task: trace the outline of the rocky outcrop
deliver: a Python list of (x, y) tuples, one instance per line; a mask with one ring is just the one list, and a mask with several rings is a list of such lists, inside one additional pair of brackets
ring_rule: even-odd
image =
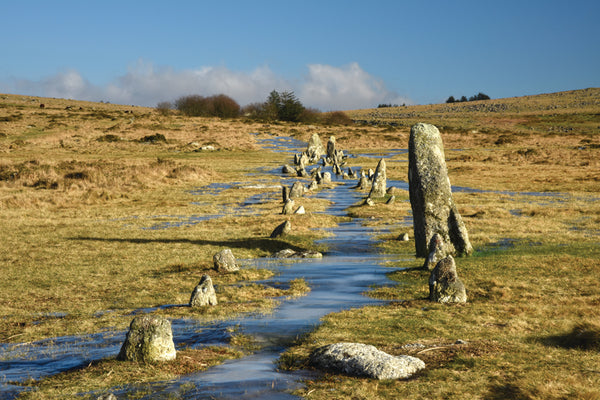
[(214, 306), (218, 304), (216, 295), (212, 281), (209, 275), (204, 274), (199, 283), (193, 291), (190, 299), (189, 306), (192, 307)]
[(453, 199), (445, 161), (443, 144), (439, 131), (434, 125), (419, 123), (411, 128), (409, 143), (409, 169), (408, 174), (410, 199), (413, 215), (416, 253), (418, 257), (428, 257), (428, 244), (434, 234), (440, 234), (450, 253), (458, 255), (468, 255), (472, 253), (473, 249), (469, 241), (467, 230), (458, 211)]
[(418, 358), (406, 355), (397, 356), (393, 356), (377, 349), (373, 346), (357, 343), (337, 343), (317, 348), (310, 356), (310, 361), (312, 365), (323, 370), (341, 373), (353, 376), (364, 376), (376, 379), (404, 379), (408, 378), (418, 371), (425, 368), (425, 363)]
[(457, 274), (454, 258), (450, 255), (439, 261), (431, 273), (429, 280), (429, 289), (430, 293), (429, 298), (432, 301), (440, 303), (465, 303), (467, 299), (466, 291), (464, 285)]
[(213, 258), (214, 269), (220, 272), (225, 272), (225, 273), (238, 271), (240, 267), (236, 264), (236, 260), (231, 250), (229, 249), (225, 249), (220, 252), (215, 254)]
[(271, 233), (270, 238), (275, 238), (287, 235), (291, 232), (291, 224), (289, 220), (284, 222), (275, 228), (273, 232)]
[(133, 361), (150, 363), (174, 360), (176, 357), (176, 352), (173, 340), (171, 325), (169, 321), (164, 317), (152, 315), (141, 315), (134, 318), (131, 324), (125, 340), (117, 357), (118, 360), (125, 361)]
[(372, 186), (370, 192), (369, 197), (373, 198), (378, 197), (384, 197), (386, 194), (387, 185), (386, 170), (386, 164), (384, 159), (380, 159), (375, 171), (373, 178)]

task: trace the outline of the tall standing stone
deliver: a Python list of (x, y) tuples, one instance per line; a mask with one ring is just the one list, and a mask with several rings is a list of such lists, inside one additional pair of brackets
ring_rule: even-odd
[(332, 161), (336, 159), (336, 141), (335, 136), (330, 136), (330, 137), (327, 144), (327, 157)]
[(371, 198), (378, 197), (382, 197), (386, 195), (387, 188), (386, 169), (386, 164), (384, 159), (382, 158), (379, 162), (377, 166), (373, 177), (373, 181), (371, 189), (369, 196)]
[(322, 155), (326, 154), (326, 151), (322, 144), (321, 140), (318, 133), (314, 133), (311, 137), (308, 143), (306, 153), (310, 161), (311, 162), (316, 163), (320, 159)]
[(416, 253), (418, 257), (428, 257), (428, 245), (433, 235), (439, 233), (447, 246), (450, 254), (465, 255), (471, 254), (473, 250), (468, 238), (467, 230), (458, 211), (453, 199), (445, 161), (443, 144), (439, 131), (434, 125), (419, 123), (411, 128), (409, 143), (409, 169), (408, 174), (410, 199), (413, 215)]

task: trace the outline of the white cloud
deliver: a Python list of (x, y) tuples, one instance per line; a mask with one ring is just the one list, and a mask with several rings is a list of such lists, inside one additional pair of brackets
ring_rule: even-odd
[(113, 103), (154, 106), (161, 101), (171, 101), (185, 95), (198, 94), (206, 96), (223, 93), (233, 98), (242, 106), (254, 102), (263, 102), (272, 90), (293, 90), (304, 105), (326, 111), (373, 107), (381, 103), (410, 103), (407, 99), (401, 98), (387, 89), (381, 80), (375, 78), (366, 72), (356, 63), (341, 68), (327, 65), (315, 64), (308, 66), (308, 76), (303, 80), (288, 80), (276, 74), (267, 66), (259, 67), (250, 72), (233, 71), (225, 67), (205, 67), (194, 69), (177, 71), (169, 67), (155, 67), (150, 63), (140, 61), (128, 69), (127, 73), (115, 79), (106, 86), (97, 86), (86, 80), (79, 72), (72, 70), (61, 72), (38, 81), (24, 80), (14, 80), (10, 83), (0, 82), (0, 88), (9, 92), (23, 94), (96, 101), (109, 101)]
[(303, 102), (324, 110), (344, 110), (375, 107), (379, 104), (386, 103), (392, 103), (396, 104), (409, 103), (408, 99), (399, 97), (396, 93), (389, 91), (382, 81), (372, 76), (365, 71), (356, 63), (352, 63), (345, 67), (341, 68), (328, 65), (314, 64), (308, 66), (309, 70), (308, 79), (302, 86), (299, 95)]

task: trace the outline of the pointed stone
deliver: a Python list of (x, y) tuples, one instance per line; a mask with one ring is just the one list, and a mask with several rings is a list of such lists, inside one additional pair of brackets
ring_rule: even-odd
[(428, 244), (434, 234), (439, 233), (449, 250), (449, 254), (468, 255), (472, 253), (473, 249), (469, 241), (467, 231), (453, 199), (445, 161), (443, 144), (439, 131), (434, 125), (420, 123), (412, 126), (409, 142), (409, 171), (408, 175), (410, 200), (413, 213), (415, 245), (417, 257), (428, 257)]
[(195, 288), (191, 296), (189, 306), (192, 307), (214, 306), (218, 304), (216, 295), (212, 281), (209, 275), (204, 274), (199, 283)]
[(384, 159), (380, 159), (373, 176), (373, 180), (372, 187), (370, 192), (369, 197), (382, 197), (386, 195), (387, 184), (386, 171), (386, 164)]

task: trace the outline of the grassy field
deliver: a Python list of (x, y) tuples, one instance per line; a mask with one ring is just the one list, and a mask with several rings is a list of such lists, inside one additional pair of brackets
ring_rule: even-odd
[[(382, 382), (329, 374), (312, 383), (300, 394), (308, 398), (571, 398), (600, 399), (600, 321), (599, 317), (600, 289), (600, 88), (569, 92), (476, 102), (349, 111), (349, 115), (360, 123), (347, 127), (253, 122), (162, 115), (150, 108), (0, 94), (0, 254), (0, 341), (10, 343), (28, 342), (42, 338), (126, 328), (135, 309), (167, 304), (186, 304), (202, 273), (209, 273), (221, 291), (218, 307), (200, 312), (185, 310), (156, 311), (171, 317), (183, 316), (209, 320), (258, 310), (267, 311), (277, 304), (273, 297), (298, 294), (251, 283), (271, 275), (267, 270), (244, 268), (236, 274), (218, 274), (211, 269), (213, 254), (228, 246), (240, 259), (264, 256), (286, 247), (315, 249), (314, 240), (323, 233), (310, 228), (335, 225), (338, 219), (313, 212), (325, 209), (326, 203), (308, 198), (302, 201), (310, 214), (290, 217), (296, 229), (290, 238), (271, 240), (267, 236), (282, 219), (280, 198), (240, 210), (243, 200), (264, 192), (253, 184), (275, 184), (259, 172), (289, 163), (285, 155), (261, 150), (257, 140), (267, 135), (292, 136), (305, 141), (317, 131), (325, 141), (332, 134), (343, 149), (355, 154), (407, 147), (410, 126), (417, 122), (433, 123), (441, 129), (452, 184), (481, 190), (454, 193), (476, 251), (473, 257), (457, 259), (458, 271), (467, 288), (470, 302), (461, 306), (441, 306), (427, 302), (427, 274), (417, 268), (424, 260), (390, 266), (390, 278), (399, 284), (390, 288), (374, 288), (370, 295), (391, 300), (390, 306), (364, 308), (328, 315), (322, 325), (282, 356), (282, 366), (293, 369), (306, 366), (307, 355), (314, 347), (336, 341), (357, 341), (373, 344), (393, 354), (418, 354), (429, 366), (422, 374), (407, 381)], [(117, 375), (123, 379), (106, 381), (107, 370), (119, 369), (108, 359), (84, 369), (37, 382), (37, 396), (60, 398), (80, 391), (124, 383), (134, 375), (141, 381), (161, 379), (240, 355), (239, 350), (209, 351), (201, 354), (188, 351), (174, 366), (146, 369), (131, 365)], [(373, 207), (352, 207), (350, 214), (380, 225), (409, 215), (408, 194), (400, 193), (391, 207), (380, 201)], [(396, 241), (399, 230), (382, 236), (381, 251), (412, 257), (415, 243)], [(407, 180), (406, 154), (388, 161), (388, 179)], [(350, 158), (351, 165), (375, 168), (377, 158)], [(232, 183), (221, 191), (201, 190), (212, 183)], [(167, 229), (151, 229), (174, 219), (182, 225)], [(220, 217), (189, 223), (189, 216), (213, 216)], [(416, 342), (426, 347), (402, 347)]]

